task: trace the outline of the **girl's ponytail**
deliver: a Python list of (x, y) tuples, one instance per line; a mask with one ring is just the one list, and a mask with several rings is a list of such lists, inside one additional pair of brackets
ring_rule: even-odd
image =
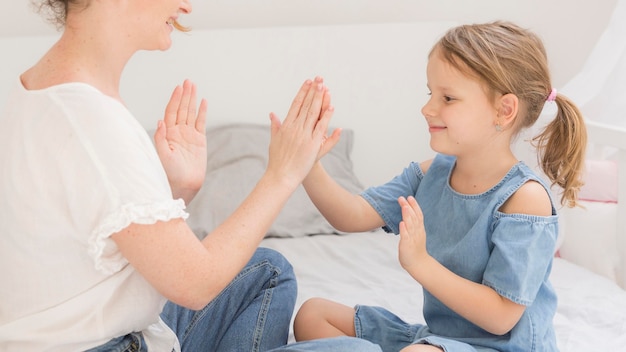
[(553, 90), (550, 97), (554, 96), (552, 100), (556, 103), (558, 109), (556, 117), (547, 125), (541, 133), (532, 139), (533, 145), (537, 148), (539, 163), (543, 171), (553, 184), (562, 187), (561, 204), (573, 207), (577, 205), (577, 195), (583, 183), (582, 179), (587, 141), (587, 134), (584, 119), (581, 112), (571, 100)]

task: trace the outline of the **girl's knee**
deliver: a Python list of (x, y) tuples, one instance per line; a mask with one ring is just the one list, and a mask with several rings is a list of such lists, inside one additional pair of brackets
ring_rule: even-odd
[(439, 347), (431, 345), (421, 344), (415, 344), (406, 347), (399, 351), (402, 352), (444, 352), (442, 351), (444, 350)]
[(313, 320), (320, 321), (326, 321), (328, 317), (326, 313), (327, 311), (334, 302), (332, 302), (323, 298), (314, 297), (307, 300), (302, 304), (296, 315), (295, 320), (305, 321), (309, 322)]
[(294, 333), (297, 340), (306, 340), (337, 336), (355, 336), (354, 321), (354, 309), (345, 305), (321, 298), (311, 298), (303, 303), (296, 315), (294, 322)]

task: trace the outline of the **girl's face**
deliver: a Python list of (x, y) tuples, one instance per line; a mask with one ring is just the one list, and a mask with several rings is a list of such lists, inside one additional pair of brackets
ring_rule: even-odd
[(439, 153), (458, 156), (468, 153), (475, 153), (490, 147), (489, 141), (494, 139), (497, 134), (495, 126), (497, 119), (497, 110), (487, 95), (483, 86), (478, 80), (464, 74), (442, 59), (436, 50), (429, 59), (427, 67), (427, 78), (430, 97), (422, 109), (422, 113), (426, 119), (431, 137), (430, 145), (433, 150)]
[(138, 45), (145, 50), (167, 50), (171, 45), (171, 34), (174, 29), (174, 23), (178, 21), (178, 15), (191, 13), (192, 9), (190, 0), (139, 0), (130, 2), (129, 14), (133, 20), (133, 25), (128, 35), (135, 37)]

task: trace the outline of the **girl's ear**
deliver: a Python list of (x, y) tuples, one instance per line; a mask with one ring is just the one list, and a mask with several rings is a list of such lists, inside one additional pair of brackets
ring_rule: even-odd
[(519, 100), (517, 96), (510, 93), (506, 94), (499, 98), (498, 107), (498, 111), (499, 123), (504, 127), (509, 127), (513, 123), (518, 112), (519, 106)]

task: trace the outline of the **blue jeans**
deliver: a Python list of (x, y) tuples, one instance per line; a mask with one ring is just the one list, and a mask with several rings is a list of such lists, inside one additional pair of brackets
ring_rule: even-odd
[(289, 328), (297, 293), (297, 285), (291, 264), (278, 252), (264, 248), (259, 248), (245, 267), (220, 294), (201, 310), (197, 311), (187, 309), (169, 302), (164, 307), (161, 318), (177, 334), (183, 351), (266, 351), (285, 344), (288, 338)]
[[(259, 352), (263, 351), (280, 352), (320, 351), (329, 352), (351, 352), (355, 351), (368, 352), (381, 352), (380, 348), (365, 340), (347, 337), (317, 340), (286, 345), (297, 292), (296, 279), (290, 263), (279, 253), (271, 249), (259, 248), (246, 266), (220, 294), (201, 310), (193, 311), (168, 301), (161, 314), (161, 318), (177, 335), (183, 351), (193, 352), (198, 351)], [(147, 351), (141, 333), (134, 333), (112, 340), (92, 351)], [(138, 349), (132, 348), (138, 345)]]

